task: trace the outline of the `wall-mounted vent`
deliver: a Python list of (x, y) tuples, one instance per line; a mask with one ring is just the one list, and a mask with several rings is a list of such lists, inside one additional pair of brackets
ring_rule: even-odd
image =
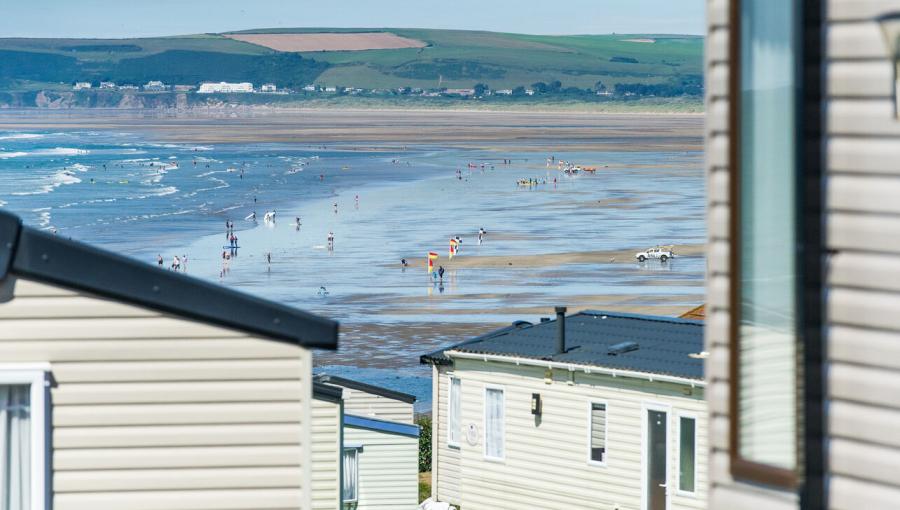
[(628, 352), (634, 351), (639, 349), (639, 343), (632, 341), (625, 341), (613, 345), (609, 347), (607, 351), (607, 355), (611, 356), (615, 356), (624, 354)]

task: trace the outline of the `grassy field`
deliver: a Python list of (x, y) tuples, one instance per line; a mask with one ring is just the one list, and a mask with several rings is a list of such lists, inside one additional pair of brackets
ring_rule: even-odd
[[(294, 86), (305, 82), (359, 88), (437, 87), (466, 88), (483, 82), (495, 89), (529, 86), (533, 83), (560, 81), (564, 87), (589, 88), (599, 81), (611, 89), (617, 83), (660, 84), (701, 76), (703, 39), (696, 36), (610, 35), (550, 36), (468, 31), (412, 29), (274, 29), (248, 31), (258, 33), (303, 33), (385, 31), (427, 43), (425, 48), (354, 51), (319, 51), (296, 54), (280, 52), (215, 34), (133, 39), (0, 39), (0, 89), (7, 90), (10, 82), (28, 88), (23, 82), (66, 83), (83, 80), (109, 80), (124, 84), (152, 78), (193, 85), (201, 81), (244, 80), (259, 83), (270, 81), (282, 86)], [(655, 42), (633, 42), (628, 39), (647, 39)]]

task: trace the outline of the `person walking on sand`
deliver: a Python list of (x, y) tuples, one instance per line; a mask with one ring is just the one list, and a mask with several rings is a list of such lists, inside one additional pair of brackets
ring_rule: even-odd
[(444, 270), (443, 266), (439, 266), (438, 273), (440, 283), (441, 282), (443, 282), (443, 276), (445, 272), (445, 268)]
[(329, 250), (330, 248), (331, 250), (334, 246), (334, 241), (335, 237), (332, 231), (330, 231), (327, 238)]
[(336, 201), (333, 205), (334, 209), (334, 214), (337, 214), (338, 212), (338, 205)]
[(163, 264), (163, 259), (161, 255), (162, 254), (158, 254), (157, 262), (159, 267), (162, 268)]

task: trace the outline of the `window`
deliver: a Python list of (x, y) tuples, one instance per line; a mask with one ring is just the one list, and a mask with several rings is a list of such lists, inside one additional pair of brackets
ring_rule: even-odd
[(731, 470), (735, 478), (784, 487), (795, 487), (800, 453), (797, 439), (803, 400), (797, 397), (803, 391), (801, 361), (813, 355), (801, 349), (803, 320), (810, 320), (805, 307), (817, 306), (816, 299), (804, 300), (804, 284), (818, 280), (816, 255), (818, 243), (813, 210), (818, 199), (803, 191), (817, 187), (806, 180), (814, 178), (815, 162), (804, 155), (804, 135), (800, 128), (817, 116), (807, 115), (803, 95), (803, 13), (799, 1), (767, 2), (736, 0), (732, 10), (731, 120), (731, 282), (730, 286), (731, 340), (730, 430)]
[(596, 464), (605, 464), (606, 458), (607, 416), (607, 410), (606, 403), (590, 402), (589, 427), (589, 462)]
[(461, 427), (460, 422), (460, 407), (461, 403), (460, 399), (461, 385), (461, 379), (451, 376), (450, 380), (448, 410), (448, 435), (447, 440), (449, 446), (458, 447), (460, 442)]
[(46, 421), (44, 413), (46, 396), (44, 371), (18, 370), (0, 371), (0, 507), (4, 510), (18, 510), (43, 509), (47, 498), (45, 465), (49, 450), (45, 442), (46, 434), (45, 427)]
[(358, 500), (358, 484), (359, 448), (346, 448), (343, 452), (343, 473), (342, 494), (343, 502), (354, 502)]
[(684, 492), (693, 494), (696, 490), (696, 483), (695, 479), (696, 469), (696, 418), (681, 416), (679, 420), (679, 481), (678, 490)]
[(504, 445), (504, 393), (501, 388), (485, 388), (484, 445), (484, 457), (491, 459), (503, 459), (505, 454)]

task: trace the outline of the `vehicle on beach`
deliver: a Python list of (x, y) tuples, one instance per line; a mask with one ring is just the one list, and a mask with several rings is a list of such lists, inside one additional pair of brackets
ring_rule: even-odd
[(674, 258), (675, 254), (672, 246), (657, 246), (638, 253), (634, 256), (639, 262), (643, 262), (649, 259), (658, 259), (662, 262), (666, 262), (669, 258)]

